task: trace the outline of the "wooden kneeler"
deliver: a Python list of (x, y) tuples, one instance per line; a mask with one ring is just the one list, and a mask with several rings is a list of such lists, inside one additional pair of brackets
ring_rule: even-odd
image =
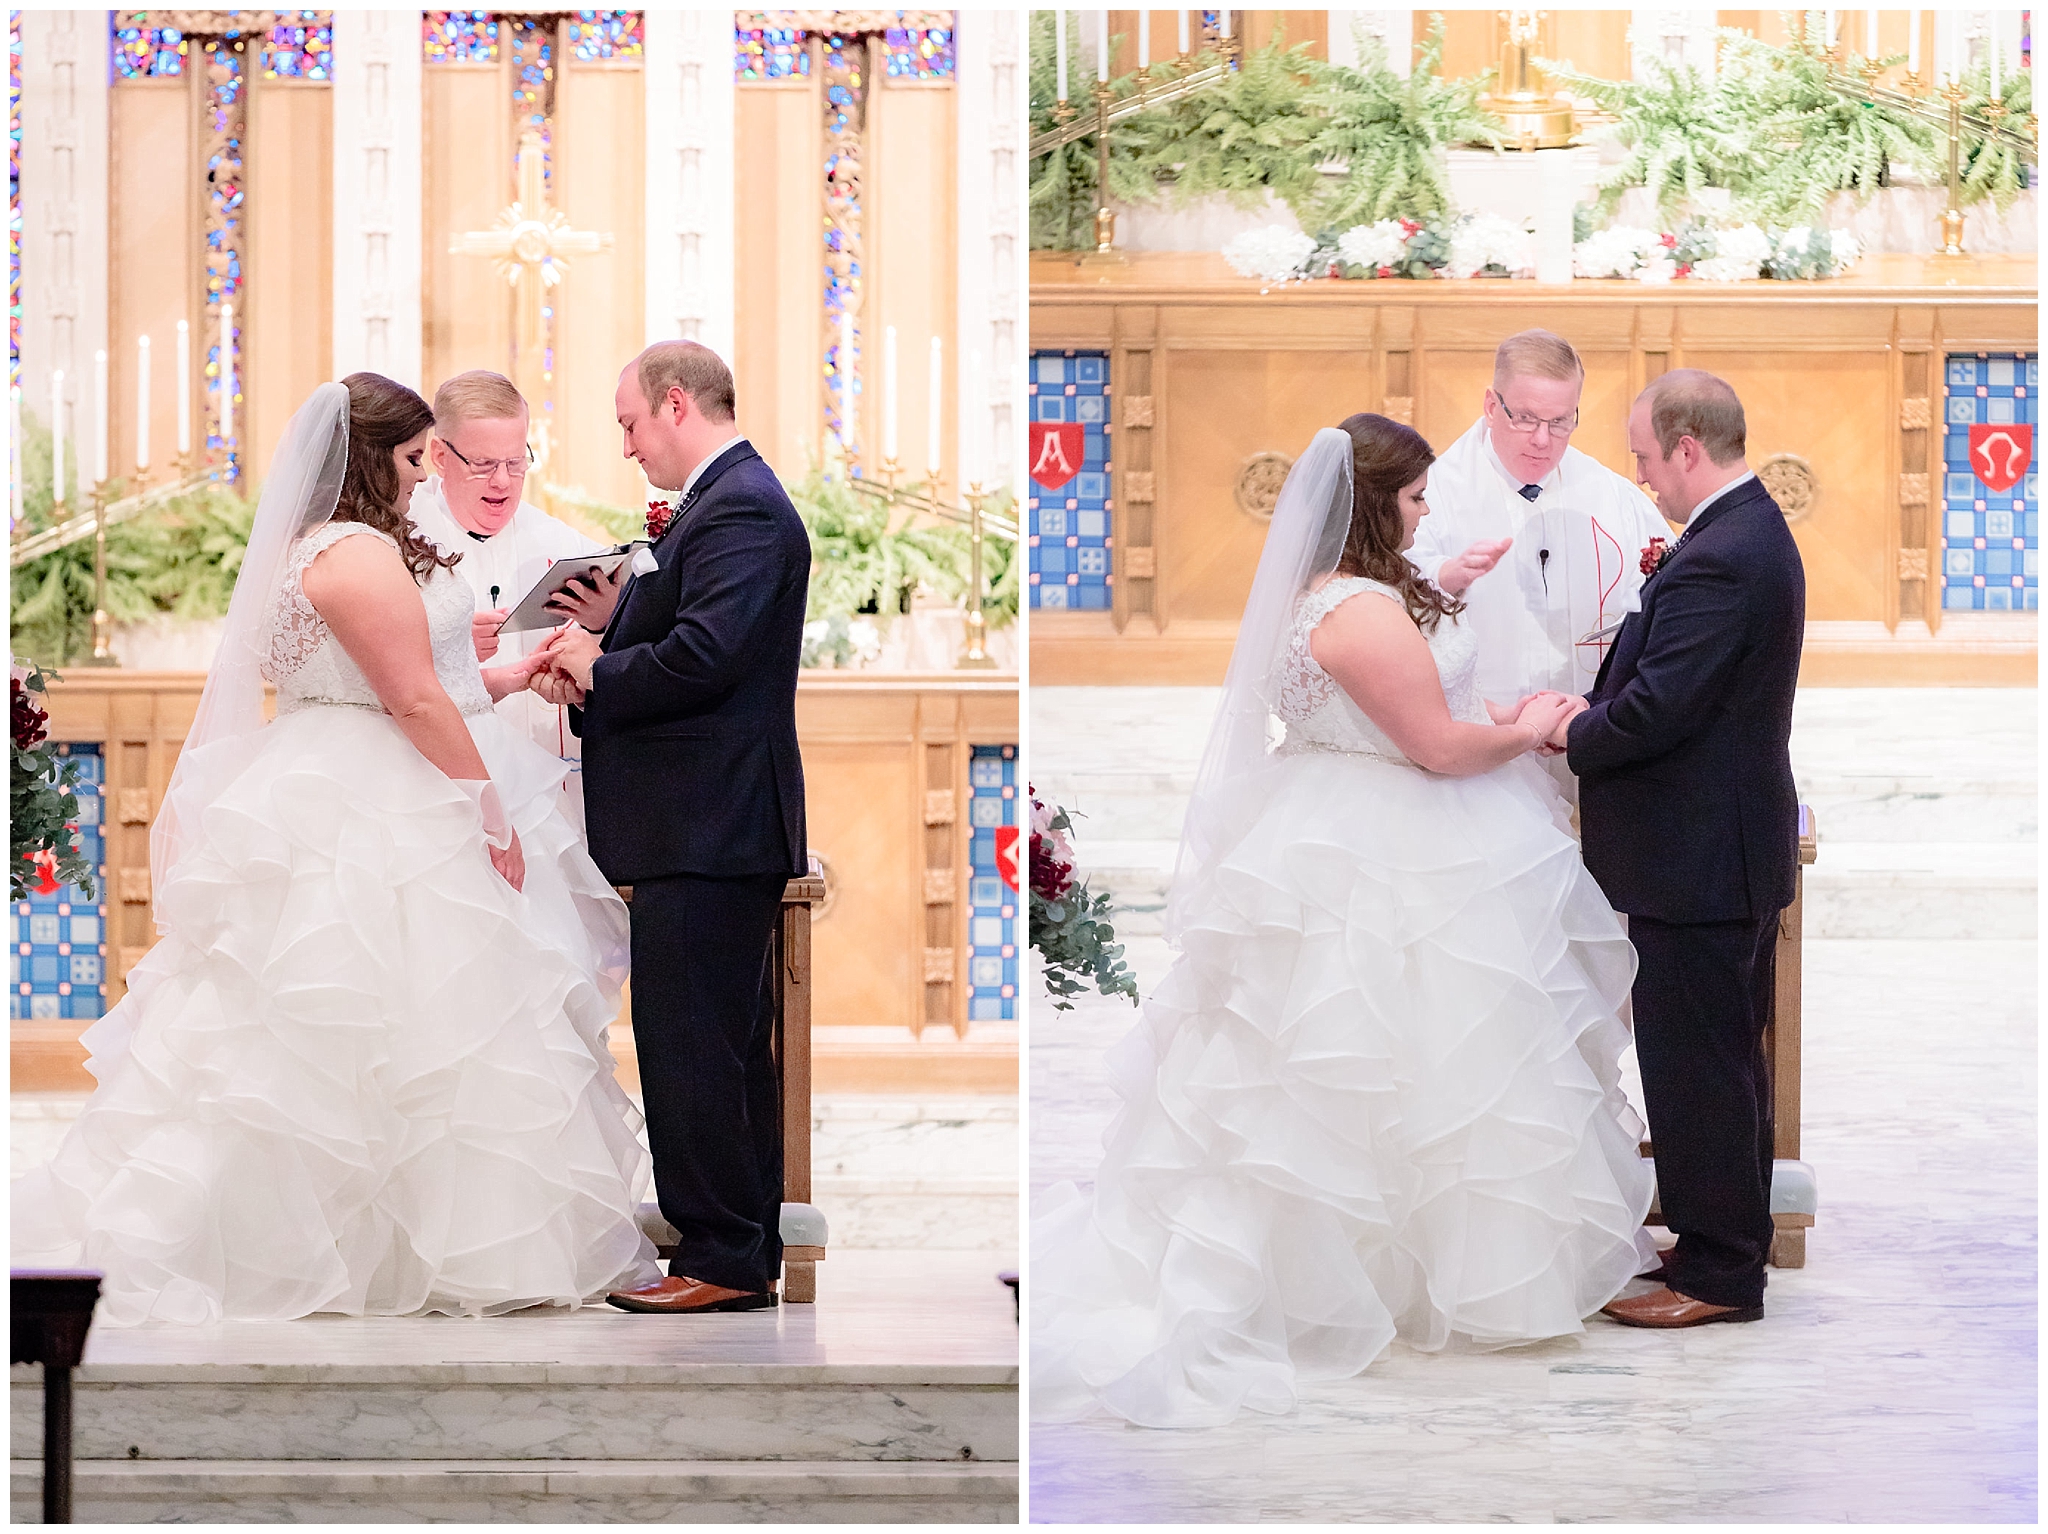
[[(785, 1236), (781, 1298), (786, 1303), (815, 1303), (816, 1265), (826, 1257), (822, 1215), (811, 1206), (811, 994), (811, 927), (813, 907), (825, 901), (826, 889), (821, 863), (813, 854), (807, 875), (787, 882), (772, 948), (772, 971), (775, 994), (773, 1049), (779, 1084), (784, 1169), (784, 1230), (795, 1224), (817, 1238), (814, 1244), (791, 1244)], [(642, 1226), (665, 1231), (671, 1244), (674, 1234), (653, 1205), (642, 1205)], [(657, 1254), (665, 1260), (674, 1257), (676, 1248), (656, 1237)], [(631, 905), (632, 887), (618, 886), (618, 894)]]

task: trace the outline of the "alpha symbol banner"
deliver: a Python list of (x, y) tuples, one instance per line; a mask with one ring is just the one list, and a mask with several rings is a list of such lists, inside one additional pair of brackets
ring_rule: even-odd
[(1039, 421), (1030, 423), (1030, 478), (1046, 490), (1059, 490), (1083, 468), (1085, 448), (1084, 430), (1081, 424)]
[(2033, 429), (2030, 424), (1972, 424), (1969, 433), (1969, 455), (1972, 468), (1978, 478), (1994, 492), (2002, 493), (2011, 489), (2031, 463)]

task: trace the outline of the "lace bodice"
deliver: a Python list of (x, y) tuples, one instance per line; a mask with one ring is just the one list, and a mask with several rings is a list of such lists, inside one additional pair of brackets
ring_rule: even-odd
[[(1394, 743), (1356, 704), (1317, 662), (1310, 650), (1310, 637), (1323, 620), (1343, 602), (1361, 593), (1374, 592), (1399, 603), (1399, 592), (1389, 585), (1360, 577), (1334, 577), (1300, 599), (1294, 623), (1277, 667), (1273, 708), (1287, 730), (1279, 754), (1324, 751), (1366, 755), (1401, 763), (1409, 762)], [(1427, 639), (1451, 714), (1458, 722), (1491, 723), (1477, 684), (1478, 645), (1470, 631), (1454, 619), (1442, 619)]]
[[(396, 548), (396, 542), (385, 533), (360, 523), (330, 521), (302, 539), (291, 553), (266, 626), (267, 642), (259, 670), (277, 686), (279, 715), (314, 706), (341, 706), (383, 709), (373, 689), (304, 595), (301, 576), (316, 556), (351, 534), (375, 537)], [(422, 589), (437, 677), (464, 716), (489, 712), (492, 706), (476, 657), (469, 624), (476, 608), (472, 591), (452, 570), (436, 568)]]

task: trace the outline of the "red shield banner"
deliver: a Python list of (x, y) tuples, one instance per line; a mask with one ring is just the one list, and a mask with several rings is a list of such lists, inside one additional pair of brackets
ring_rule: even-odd
[(1067, 484), (1083, 467), (1085, 450), (1084, 429), (1080, 423), (1030, 422), (1030, 478), (1046, 490), (1058, 490)]
[(2031, 463), (2033, 426), (2020, 424), (1973, 424), (1969, 432), (1969, 454), (1971, 466), (1977, 478), (1996, 493), (2004, 493), (2015, 485)]
[(1013, 892), (1019, 891), (1021, 886), (1021, 858), (1023, 843), (1020, 836), (1020, 828), (1013, 826), (995, 827), (996, 862), (1003, 882)]

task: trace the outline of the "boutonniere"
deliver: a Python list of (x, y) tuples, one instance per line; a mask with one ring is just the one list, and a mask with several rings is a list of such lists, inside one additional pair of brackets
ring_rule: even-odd
[(1641, 552), (1639, 567), (1642, 574), (1646, 579), (1656, 574), (1670, 556), (1671, 549), (1666, 539), (1653, 538)]
[(646, 522), (646, 535), (650, 541), (657, 541), (665, 534), (675, 515), (675, 507), (666, 501), (649, 501)]

